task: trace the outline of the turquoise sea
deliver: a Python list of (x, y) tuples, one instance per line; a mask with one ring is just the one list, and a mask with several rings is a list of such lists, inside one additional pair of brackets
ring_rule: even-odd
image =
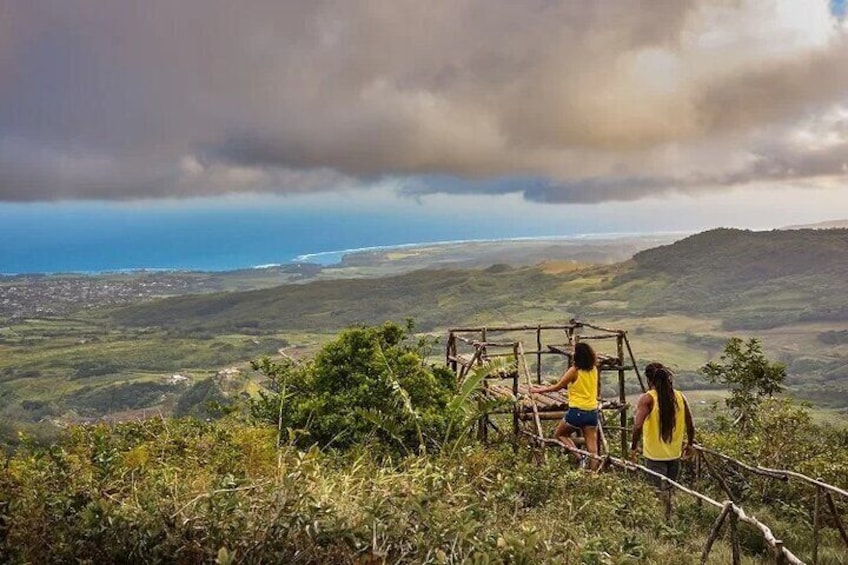
[(261, 204), (230, 202), (224, 205), (218, 202), (152, 206), (107, 203), (7, 204), (0, 206), (0, 274), (115, 271), (145, 269), (194, 270), (222, 271), (303, 260), (326, 264), (338, 262), (344, 250), (442, 241), (503, 239), (546, 236), (571, 236), (599, 231), (593, 222), (564, 224), (554, 217), (544, 221), (530, 221), (522, 216), (503, 216), (493, 219), (487, 215), (444, 214), (437, 211), (396, 209), (360, 209), (292, 207), (290, 201), (269, 199)]

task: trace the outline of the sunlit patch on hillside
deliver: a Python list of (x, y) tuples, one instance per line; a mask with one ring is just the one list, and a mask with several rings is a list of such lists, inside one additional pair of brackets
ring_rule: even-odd
[(579, 262), (575, 260), (565, 260), (559, 261), (553, 260), (551, 261), (546, 261), (540, 264), (539, 269), (546, 274), (556, 275), (571, 272), (577, 271), (581, 269), (586, 268), (588, 264)]

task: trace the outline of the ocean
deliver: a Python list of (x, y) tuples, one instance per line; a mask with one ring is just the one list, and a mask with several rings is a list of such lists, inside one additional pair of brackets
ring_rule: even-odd
[(190, 270), (221, 271), (300, 261), (330, 264), (338, 262), (347, 250), (449, 241), (575, 236), (593, 230), (594, 225), (562, 227), (558, 221), (528, 222), (521, 216), (492, 219), (489, 215), (446, 214), (427, 209), (362, 208), (292, 206), (287, 200), (266, 199), (265, 204), (211, 201), (165, 205), (139, 205), (91, 202), (75, 203), (8, 204), (0, 205), (0, 274), (81, 272), (86, 273), (133, 270)]
[[(210, 198), (114, 202), (85, 201), (34, 203), (0, 203), (0, 270), (1, 274), (122, 271), (129, 270), (188, 270), (225, 271), (304, 260), (325, 264), (337, 262), (346, 250), (462, 240), (498, 240), (524, 238), (584, 237), (588, 234), (611, 236), (619, 234), (690, 233), (719, 226), (767, 229), (790, 223), (803, 223), (833, 219), (833, 210), (843, 209), (848, 195), (828, 198), (811, 190), (748, 194), (744, 192), (717, 192), (695, 198), (684, 194), (665, 195), (661, 198), (591, 204), (553, 204), (527, 201), (521, 194), (489, 195), (439, 194), (404, 197), (390, 187), (372, 189), (326, 192), (284, 196), (242, 195)], [(807, 203), (801, 208), (789, 205), (801, 198)], [(756, 200), (758, 214), (751, 214), (752, 199)]]

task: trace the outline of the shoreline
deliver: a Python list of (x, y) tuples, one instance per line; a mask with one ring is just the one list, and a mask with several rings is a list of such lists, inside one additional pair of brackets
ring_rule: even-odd
[(601, 242), (606, 240), (617, 241), (625, 239), (641, 239), (657, 237), (685, 237), (694, 233), (687, 231), (668, 231), (666, 232), (625, 232), (591, 233), (567, 235), (527, 236), (512, 237), (430, 241), (369, 246), (307, 253), (300, 254), (287, 261), (218, 269), (201, 269), (178, 267), (137, 267), (94, 270), (41, 271), (34, 272), (0, 273), (0, 278), (75, 276), (95, 276), (181, 273), (186, 274), (195, 273), (200, 274), (207, 273), (222, 274), (226, 273), (284, 268), (306, 264), (315, 265), (325, 268), (341, 265), (346, 256), (363, 253), (421, 248), (457, 246), (479, 244), (542, 243), (547, 241), (554, 242)]

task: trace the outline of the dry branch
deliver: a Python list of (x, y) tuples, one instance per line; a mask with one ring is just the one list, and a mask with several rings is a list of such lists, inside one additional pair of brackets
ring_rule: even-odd
[(708, 557), (713, 545), (719, 534), (722, 526), (726, 518), (731, 512), (732, 502), (726, 501), (722, 510), (713, 524), (706, 541), (704, 549), (702, 553), (701, 560), (702, 565), (706, 564)]
[(705, 447), (701, 445), (693, 445), (693, 448), (698, 451), (704, 453), (708, 453), (731, 463), (752, 473), (784, 481), (788, 480), (788, 476), (782, 472), (776, 472), (760, 467), (754, 467), (746, 464), (738, 460), (716, 451)]
[(757, 469), (767, 472), (786, 475), (806, 482), (812, 485), (818, 486), (824, 489), (847, 498), (848, 498), (848, 492), (835, 486), (793, 471), (769, 468), (761, 466), (757, 466)]
[(848, 533), (843, 525), (837, 509), (832, 497), (829, 492), (824, 492), (827, 503), (843, 541), (847, 547), (848, 545)]

